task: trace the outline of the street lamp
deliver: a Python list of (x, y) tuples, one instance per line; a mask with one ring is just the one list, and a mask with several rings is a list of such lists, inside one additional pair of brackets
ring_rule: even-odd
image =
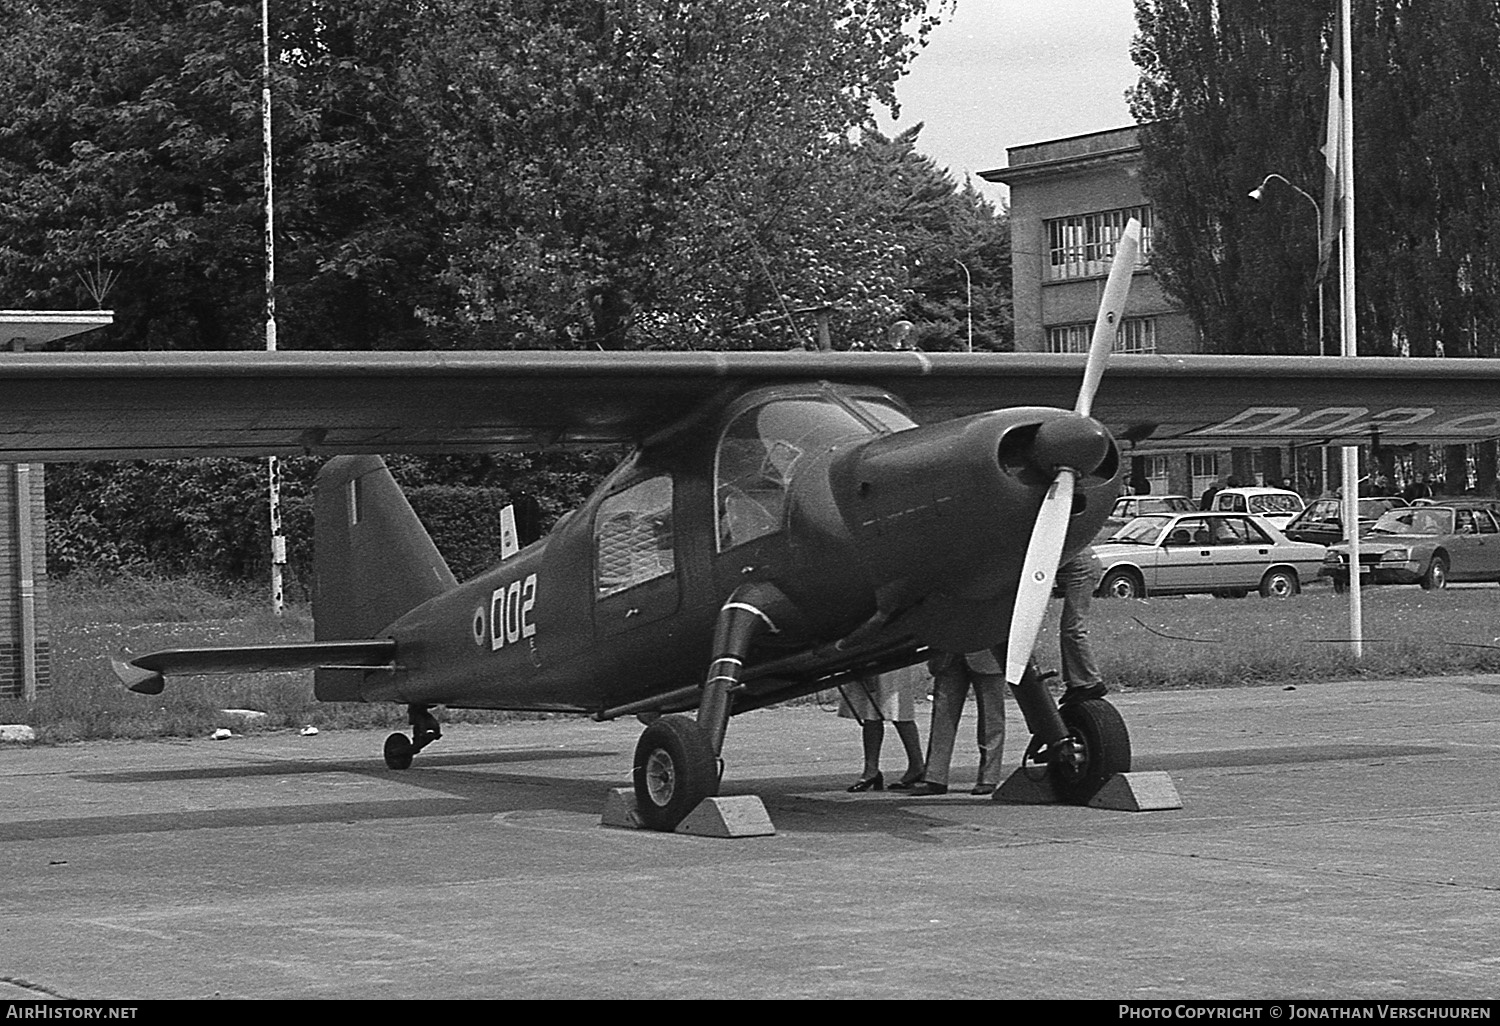
[[(1321, 247), (1323, 239), (1323, 216), (1321, 207), (1312, 196), (1280, 174), (1273, 173), (1267, 175), (1259, 185), (1247, 194), (1250, 199), (1257, 202), (1262, 201), (1267, 186), (1274, 180), (1283, 184), (1310, 203), (1315, 211), (1317, 231), (1317, 245)], [(1322, 282), (1318, 280), (1317, 284), (1319, 356), (1324, 355), (1324, 311)]]
[(969, 269), (963, 261), (957, 260), (958, 265), (963, 269), (966, 279), (967, 295), (966, 306), (968, 325), (968, 335), (967, 348), (968, 352), (973, 353), (972, 310), (972, 282)]
[[(1259, 185), (1248, 193), (1249, 199), (1258, 202), (1263, 199), (1267, 186), (1273, 181), (1278, 181), (1309, 202), (1315, 211), (1317, 230), (1317, 244), (1320, 248), (1323, 243), (1323, 216), (1321, 207), (1312, 196), (1280, 174), (1273, 173), (1267, 175)], [(1315, 283), (1317, 290), (1317, 309), (1319, 356), (1325, 355), (1325, 339), (1323, 285), (1320, 277)], [(1326, 446), (1321, 448), (1323, 486), (1327, 488), (1328, 476), (1328, 454)], [(1293, 473), (1296, 474), (1296, 462), (1294, 457), (1293, 462)]]

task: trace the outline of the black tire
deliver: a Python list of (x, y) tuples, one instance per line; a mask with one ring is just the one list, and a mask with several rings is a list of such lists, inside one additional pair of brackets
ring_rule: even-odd
[(384, 746), (384, 759), (387, 767), (393, 770), (406, 770), (411, 766), (415, 752), (415, 746), (407, 735), (400, 733), (393, 733), (387, 737)]
[(1277, 567), (1267, 571), (1260, 584), (1259, 592), (1262, 597), (1283, 599), (1293, 597), (1300, 593), (1300, 581), (1296, 570), (1283, 567)]
[(1420, 586), (1426, 590), (1442, 590), (1447, 587), (1449, 566), (1447, 558), (1440, 554), (1435, 554), (1432, 558), (1426, 571), (1420, 581)]
[(662, 717), (648, 726), (641, 736), (636, 749), (633, 774), (638, 814), (643, 825), (652, 830), (671, 831), (705, 798), (715, 795), (718, 789), (717, 759), (706, 735), (693, 718), (685, 715), (676, 714)]
[(1074, 805), (1085, 805), (1112, 775), (1129, 771), (1131, 763), (1130, 739), (1122, 717), (1110, 703), (1101, 699), (1063, 704), (1060, 713), (1071, 734), (1050, 768), (1055, 788), (1061, 800)]
[(1144, 599), (1145, 589), (1142, 580), (1134, 571), (1127, 569), (1115, 569), (1105, 574), (1097, 593), (1101, 597), (1109, 597), (1129, 599)]

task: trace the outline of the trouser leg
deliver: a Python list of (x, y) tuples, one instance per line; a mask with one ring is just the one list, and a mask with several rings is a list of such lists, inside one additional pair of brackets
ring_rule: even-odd
[(934, 678), (932, 725), (930, 730), (924, 779), (933, 784), (947, 784), (958, 725), (968, 687), (966, 671), (961, 668), (939, 672)]
[(1090, 642), (1087, 624), (1093, 586), (1092, 575), (1085, 573), (1073, 573), (1064, 582), (1064, 599), (1059, 625), (1060, 651), (1064, 684), (1069, 687), (1090, 686), (1103, 682)]
[(1005, 730), (1005, 714), (1003, 698), (1005, 687), (1005, 681), (1003, 675), (975, 675), (975, 689), (978, 707), (977, 731), (980, 760), (977, 783), (981, 785), (998, 785), (1000, 780)]

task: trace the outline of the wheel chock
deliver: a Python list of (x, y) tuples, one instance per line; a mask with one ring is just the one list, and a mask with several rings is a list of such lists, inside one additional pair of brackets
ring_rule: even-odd
[(753, 794), (727, 797), (709, 797), (700, 802), (676, 827), (677, 833), (695, 836), (724, 838), (766, 836), (774, 835), (776, 831), (760, 798)]
[[(685, 835), (722, 838), (768, 836), (776, 833), (762, 802), (756, 795), (729, 796), (703, 799), (675, 828), (675, 832)], [(601, 821), (602, 826), (630, 829), (644, 829), (637, 811), (637, 800), (633, 788), (613, 788), (608, 791)]]
[(1183, 808), (1183, 803), (1168, 773), (1161, 771), (1118, 773), (1111, 777), (1088, 803), (1089, 807), (1125, 811), (1157, 811)]
[(613, 788), (608, 791), (601, 821), (602, 826), (616, 827), (630, 829), (641, 829), (642, 827), (636, 808), (637, 799), (633, 788)]
[[(1111, 776), (1088, 803), (1088, 807), (1121, 811), (1157, 811), (1183, 808), (1183, 804), (1174, 785), (1165, 771), (1119, 773)], [(1052, 784), (1048, 773), (1038, 773), (1036, 767), (1018, 768), (992, 795), (992, 800), (1010, 804), (1063, 804)]]
[(1061, 801), (1051, 783), (1050, 776), (1044, 771), (1039, 772), (1036, 767), (1021, 767), (1014, 771), (992, 794), (991, 800), (1009, 804), (1060, 804)]

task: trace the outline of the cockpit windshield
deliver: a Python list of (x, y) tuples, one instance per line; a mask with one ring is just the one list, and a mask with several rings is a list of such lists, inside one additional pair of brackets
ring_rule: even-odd
[(872, 435), (876, 431), (834, 400), (818, 396), (771, 400), (736, 417), (721, 437), (717, 459), (716, 483), (718, 499), (720, 549), (729, 548), (781, 529), (787, 491), (806, 455), (819, 452), (844, 439)]

